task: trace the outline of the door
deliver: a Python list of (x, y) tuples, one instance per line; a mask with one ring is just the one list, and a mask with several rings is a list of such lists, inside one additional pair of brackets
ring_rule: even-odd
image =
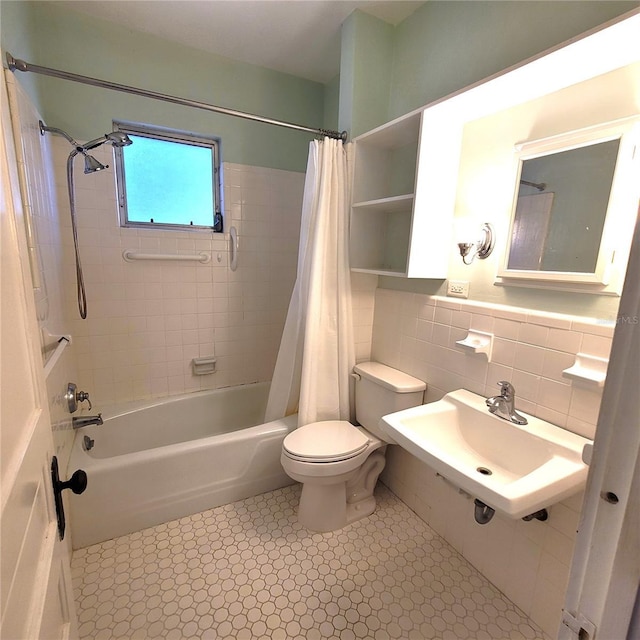
[(1, 88), (0, 169), (1, 176), (0, 203), (1, 224), (0, 233), (0, 568), (0, 637), (4, 640), (77, 639), (77, 626), (71, 586), (70, 555), (66, 542), (59, 541), (50, 473), (53, 444), (27, 251), (25, 233), (5, 81), (2, 74)]
[(560, 640), (636, 640), (640, 635), (640, 611), (638, 601), (640, 586), (640, 397), (640, 282), (640, 217), (636, 225), (611, 353), (582, 513), (572, 564), (559, 636)]

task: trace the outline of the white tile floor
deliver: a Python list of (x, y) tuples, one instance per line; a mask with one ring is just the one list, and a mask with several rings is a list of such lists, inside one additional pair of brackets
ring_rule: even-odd
[(170, 638), (174, 640), (228, 638), (321, 639), (390, 638), (454, 640), (540, 639), (546, 637), (531, 621), (384, 486), (377, 488), (378, 508), (374, 514), (337, 532), (318, 534), (298, 526), (295, 513), (300, 487), (294, 485), (76, 551), (73, 557), (73, 574), (81, 638), (97, 640)]

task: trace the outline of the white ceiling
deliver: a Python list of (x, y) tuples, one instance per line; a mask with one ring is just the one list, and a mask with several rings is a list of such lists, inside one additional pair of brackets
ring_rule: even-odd
[(396, 25), (422, 5), (424, 1), (385, 0), (130, 0), (60, 0), (56, 4), (179, 43), (234, 59), (262, 66), (320, 82), (328, 82), (339, 72), (340, 52), (340, 26), (349, 14), (357, 8)]

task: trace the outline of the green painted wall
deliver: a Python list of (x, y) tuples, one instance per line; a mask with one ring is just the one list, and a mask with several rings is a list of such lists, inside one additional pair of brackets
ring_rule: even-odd
[(340, 75), (337, 75), (325, 85), (324, 100), (324, 128), (335, 130), (338, 130), (339, 126), (338, 118), (340, 97)]
[(348, 130), (352, 138), (386, 122), (388, 118), (388, 103), (393, 59), (394, 29), (391, 25), (370, 15), (356, 10), (344, 21), (342, 29), (340, 83), (339, 124), (341, 130)]
[[(0, 0), (0, 44), (2, 48), (2, 64), (7, 65), (4, 55), (7, 51), (18, 57), (28, 60), (32, 59), (35, 54), (32, 39), (33, 28), (32, 21), (32, 14), (30, 10), (29, 3), (12, 1)], [(37, 77), (27, 74), (21, 82), (37, 109), (43, 111), (37, 84)]]
[(391, 78), (390, 99), (388, 119), (392, 119), (465, 87), (593, 28), (639, 6), (638, 2), (585, 0), (521, 1), (470, 0), (464, 1), (429, 0), (396, 28), (393, 71)]
[[(324, 119), (324, 85), (183, 46), (46, 2), (16, 2), (2, 0), (2, 46), (15, 56), (33, 63), (200, 101), (268, 117), (311, 126), (322, 126)], [(62, 80), (38, 76), (37, 83), (39, 94), (38, 105), (47, 124), (61, 128), (80, 140), (89, 139), (111, 129), (112, 119), (144, 122), (222, 137), (223, 161), (291, 170), (304, 170), (311, 135), (304, 133), (156, 101)], [(31, 74), (16, 74), (20, 81)]]

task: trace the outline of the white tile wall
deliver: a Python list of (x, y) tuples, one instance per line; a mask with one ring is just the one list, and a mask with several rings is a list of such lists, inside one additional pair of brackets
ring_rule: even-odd
[[(577, 351), (608, 358), (614, 327), (585, 319), (468, 301), (454, 301), (446, 298), (379, 289), (376, 293), (371, 357), (428, 382), (427, 401), (435, 401), (454, 389), (465, 388), (485, 396), (496, 395), (496, 381), (505, 379), (513, 382), (519, 409), (590, 438), (594, 438), (602, 390), (562, 378), (562, 370), (572, 365)], [(460, 552), (551, 636), (556, 637), (582, 500), (582, 493), (551, 507), (548, 522), (512, 520), (496, 515), (488, 525), (478, 525), (473, 518), (473, 503), (415, 458), (398, 447), (389, 447), (383, 480), (399, 497)], [(464, 337), (468, 328), (494, 333), (495, 339), (492, 359), (489, 363), (484, 355), (467, 354), (456, 348), (455, 341)]]
[[(66, 188), (65, 162), (70, 146), (62, 139), (54, 139), (56, 184), (64, 197), (65, 297), (78, 359), (79, 383), (90, 392), (98, 405), (266, 380), (270, 380), (295, 275), (304, 174), (223, 163), (225, 233), (122, 228), (118, 224), (114, 172), (110, 170), (86, 176), (79, 169), (76, 174), (79, 238), (88, 300), (88, 319), (81, 321), (76, 310), (75, 281)], [(210, 263), (125, 262), (121, 254), (126, 249), (145, 252), (174, 253), (204, 252), (211, 255)], [(193, 376), (190, 362), (195, 356), (217, 356), (217, 373), (205, 376)], [(228, 230), (232, 224), (238, 229), (240, 247), (237, 271), (229, 270)], [(110, 148), (97, 149), (95, 155), (104, 164), (114, 165)]]
[[(594, 438), (602, 389), (568, 380), (562, 376), (562, 371), (572, 365), (578, 352), (608, 358), (613, 334), (613, 326), (575, 317), (465, 301), (452, 301), (446, 298), (379, 289), (376, 293), (371, 358), (388, 364), (424, 380), (429, 384), (427, 401), (437, 400), (449, 391), (463, 387), (482, 395), (495, 395), (498, 380), (511, 380), (516, 388), (518, 408), (590, 438)], [(455, 342), (465, 337), (469, 328), (494, 334), (493, 354), (490, 362), (482, 355), (469, 354), (456, 347)]]
[[(49, 331), (73, 335), (72, 377), (99, 405), (270, 379), (295, 278), (304, 174), (228, 163), (223, 163), (225, 230), (234, 225), (238, 229), (240, 246), (238, 271), (229, 271), (228, 234), (128, 229), (119, 228), (113, 169), (84, 176), (81, 161), (76, 159), (76, 204), (81, 252), (89, 309), (87, 321), (79, 318), (76, 299), (76, 282), (66, 176), (66, 162), (70, 148), (65, 140), (51, 134), (41, 136), (38, 129), (39, 116), (23, 93), (24, 122), (21, 133), (27, 159), (23, 166), (29, 186), (27, 204), (32, 210), (42, 286), (36, 294), (41, 322)], [(369, 359), (376, 277), (356, 274), (352, 279), (357, 360)], [(213, 257), (209, 264), (150, 262), (128, 263), (121, 256), (125, 249), (149, 252), (208, 252)], [(190, 363), (193, 356), (216, 355), (218, 372), (209, 376), (192, 376)], [(104, 164), (113, 165), (112, 151), (105, 147), (93, 151)]]
[(368, 361), (370, 359), (372, 336), (372, 330), (374, 314), (375, 292), (377, 285), (378, 278), (374, 275), (357, 273), (353, 272), (351, 276), (353, 319), (356, 362)]
[[(34, 296), (40, 329), (54, 335), (69, 334), (69, 323), (65, 313), (62, 290), (63, 249), (57, 195), (51, 169), (52, 163), (51, 138), (40, 135), (38, 123), (41, 118), (30, 100), (12, 74), (8, 74), (8, 80), (12, 119), (14, 126), (23, 204), (25, 218), (30, 229), (28, 243), (32, 249), (32, 274), (34, 278)], [(63, 402), (67, 384), (77, 379), (77, 368), (72, 346), (68, 346), (47, 379), (47, 390), (55, 449), (62, 469), (66, 468), (74, 435), (71, 424), (71, 417)], [(49, 357), (57, 343), (54, 338), (45, 338), (42, 333), (43, 362)]]

